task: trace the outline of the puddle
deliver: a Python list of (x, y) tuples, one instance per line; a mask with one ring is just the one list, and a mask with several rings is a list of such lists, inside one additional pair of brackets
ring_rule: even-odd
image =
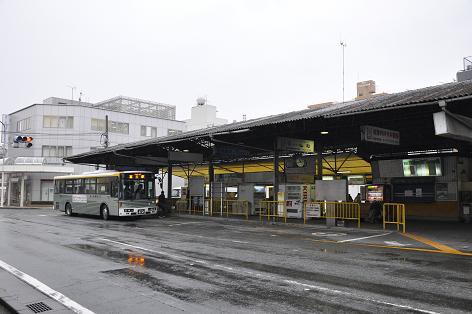
[(141, 271), (135, 269), (129, 268), (122, 268), (106, 271), (101, 272), (103, 273), (113, 275), (115, 276), (128, 278), (134, 281), (144, 285), (157, 292), (161, 292), (172, 296), (185, 301), (191, 301), (195, 302), (198, 300), (194, 297), (192, 297), (194, 289), (188, 288), (180, 288), (167, 284), (165, 280), (160, 279)]

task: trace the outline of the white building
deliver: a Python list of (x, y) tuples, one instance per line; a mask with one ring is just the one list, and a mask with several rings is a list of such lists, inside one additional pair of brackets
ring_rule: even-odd
[[(6, 143), (8, 147), (5, 159), (0, 160), (6, 191), (4, 197), (6, 205), (15, 205), (20, 206), (43, 202), (51, 202), (53, 195), (53, 177), (59, 174), (70, 173), (80, 173), (93, 170), (93, 166), (65, 164), (61, 161), (63, 157), (96, 149), (104, 146), (105, 116), (108, 115), (109, 127), (109, 146), (113, 145), (169, 135), (185, 131), (185, 122), (175, 120), (176, 110), (174, 106), (126, 97), (120, 96), (94, 104), (58, 98), (47, 98), (40, 104), (34, 104), (7, 115), (5, 121), (7, 138)], [(27, 148), (20, 144), (16, 149), (13, 142), (17, 136), (33, 136), (33, 147)]]
[(197, 98), (197, 105), (192, 107), (191, 112), (191, 118), (185, 121), (187, 124), (187, 130), (191, 131), (192, 130), (201, 129), (209, 127), (222, 125), (228, 123), (227, 119), (218, 118), (216, 117), (217, 111), (216, 106), (211, 105), (207, 104), (206, 99), (202, 98)]

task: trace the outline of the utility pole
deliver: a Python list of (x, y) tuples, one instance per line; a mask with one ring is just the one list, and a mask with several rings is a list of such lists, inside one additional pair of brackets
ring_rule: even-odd
[(109, 126), (108, 115), (106, 115), (105, 118), (105, 127), (104, 138), (105, 136), (104, 147), (107, 148), (108, 148), (109, 144)]
[(4, 172), (5, 154), (6, 150), (5, 149), (5, 140), (6, 130), (6, 126), (3, 121), (0, 121), (0, 122), (2, 125), (2, 163), (1, 182), (1, 192), (0, 207), (3, 207), (4, 205), (5, 189), (5, 182), (4, 177), (5, 173)]
[(340, 44), (342, 47), (342, 101), (344, 105), (345, 97), (345, 67), (344, 56), (344, 52), (345, 48), (347, 45), (345, 42), (341, 41), (340, 40)]

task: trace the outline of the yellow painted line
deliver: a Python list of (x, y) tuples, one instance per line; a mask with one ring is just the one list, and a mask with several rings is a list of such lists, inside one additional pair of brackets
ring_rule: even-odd
[(449, 254), (465, 256), (472, 256), (472, 253), (468, 253), (462, 252), (456, 250), (457, 252), (428, 249), (408, 247), (393, 246), (383, 245), (372, 244), (360, 243), (345, 242), (341, 243), (337, 241), (329, 240), (316, 240), (307, 238), (307, 240), (310, 240), (314, 242), (320, 243), (324, 243), (337, 244), (355, 246), (380, 248), (393, 249), (412, 251), (426, 252), (430, 253), (434, 253)]
[(421, 236), (410, 233), (401, 233), (402, 235), (406, 237), (431, 246), (441, 251), (453, 254), (459, 254), (464, 253), (458, 250), (443, 244), (434, 241), (423, 237)]

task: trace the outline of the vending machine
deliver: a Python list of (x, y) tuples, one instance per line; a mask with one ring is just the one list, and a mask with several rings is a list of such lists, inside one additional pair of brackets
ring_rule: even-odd
[[(280, 185), (279, 188), (279, 201), (284, 201), (286, 206), (287, 214), (287, 218), (303, 218), (304, 202), (314, 200), (314, 185), (306, 184), (286, 184), (284, 185)], [(283, 197), (283, 199), (280, 198)]]

